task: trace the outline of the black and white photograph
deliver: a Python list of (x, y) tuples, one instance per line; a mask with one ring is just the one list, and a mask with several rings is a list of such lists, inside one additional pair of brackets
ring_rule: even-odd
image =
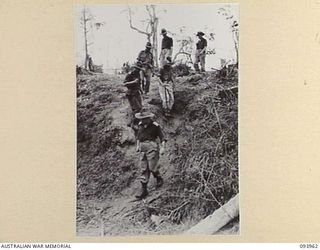
[(114, 236), (169, 235), (240, 235), (239, 177), (238, 108), (239, 42), (240, 29), (239, 20), (239, 4), (228, 3), (200, 4), (132, 4), (74, 5), (74, 23), (76, 91), (77, 130), (76, 167), (76, 236), (94, 236), (105, 237)]

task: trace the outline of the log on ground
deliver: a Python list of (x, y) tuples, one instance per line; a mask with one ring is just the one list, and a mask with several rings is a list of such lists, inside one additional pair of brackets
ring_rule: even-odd
[(231, 198), (228, 202), (218, 209), (212, 214), (207, 217), (187, 231), (183, 234), (200, 234), (211, 235), (215, 233), (224, 226), (239, 215), (239, 200), (238, 193), (235, 197)]

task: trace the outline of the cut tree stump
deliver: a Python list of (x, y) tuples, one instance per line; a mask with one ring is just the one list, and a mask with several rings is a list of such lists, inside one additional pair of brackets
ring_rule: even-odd
[(239, 200), (238, 193), (237, 195), (228, 201), (228, 202), (218, 209), (212, 214), (207, 217), (187, 231), (183, 234), (200, 234), (211, 235), (215, 233), (224, 226), (239, 215)]

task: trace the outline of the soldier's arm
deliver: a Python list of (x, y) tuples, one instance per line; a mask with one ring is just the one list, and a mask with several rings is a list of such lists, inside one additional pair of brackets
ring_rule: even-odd
[(164, 136), (163, 132), (160, 126), (158, 128), (158, 136), (161, 142), (160, 153), (162, 156), (165, 152), (166, 144), (166, 140)]
[(158, 136), (160, 140), (161, 144), (161, 147), (164, 149), (165, 148), (166, 140), (163, 132), (160, 126), (161, 125), (159, 125), (156, 123), (158, 126)]
[(205, 46), (200, 53), (201, 54), (206, 52), (206, 48), (208, 47)]
[(137, 138), (136, 143), (136, 151), (139, 152), (140, 150), (140, 135), (141, 133), (140, 126), (137, 133), (137, 137), (135, 138)]
[(138, 82), (138, 79), (134, 79), (136, 80), (124, 82), (125, 87), (126, 86), (129, 86), (133, 84)]
[(140, 140), (137, 140), (136, 143), (136, 151), (139, 152), (140, 150)]

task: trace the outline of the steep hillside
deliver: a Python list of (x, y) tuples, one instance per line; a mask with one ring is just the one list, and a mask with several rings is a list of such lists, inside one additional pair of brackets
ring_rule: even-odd
[[(161, 111), (161, 103), (154, 77), (149, 97), (142, 102), (156, 115), (155, 119), (162, 127), (168, 140), (166, 154), (160, 159), (161, 169), (165, 183), (160, 189), (155, 190), (155, 181), (151, 178), (149, 185), (150, 195), (144, 200), (139, 201), (133, 198), (139, 187), (139, 158), (134, 145), (135, 139), (133, 130), (128, 126), (130, 110), (125, 95), (125, 89), (122, 85), (123, 76), (111, 76), (102, 74), (86, 76), (81, 74), (77, 80), (77, 108), (78, 112), (77, 151), (77, 234), (86, 236), (156, 234), (177, 234), (183, 232), (224, 204), (238, 192), (238, 122), (237, 74), (236, 70), (229, 76), (213, 73), (176, 78), (175, 93), (174, 118), (166, 120)], [(230, 227), (221, 232), (238, 233), (238, 218)]]

